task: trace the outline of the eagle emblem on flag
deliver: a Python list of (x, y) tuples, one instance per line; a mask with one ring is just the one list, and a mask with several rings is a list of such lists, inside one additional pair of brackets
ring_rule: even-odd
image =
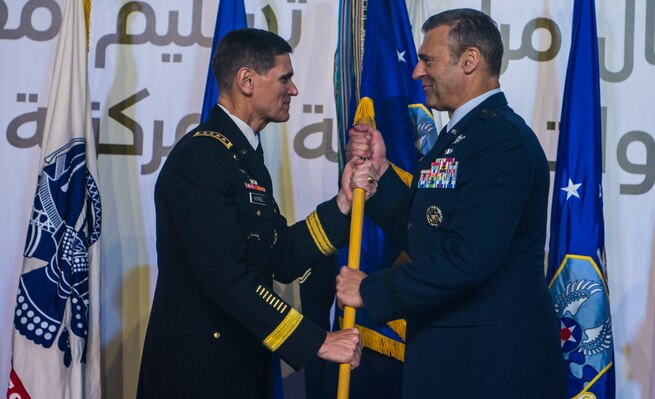
[[(86, 339), (88, 331), (88, 248), (99, 239), (101, 220), (100, 198), (96, 183), (86, 166), (86, 140), (77, 137), (46, 157), (39, 179), (30, 220), (24, 254), (27, 266), (20, 278), (14, 320), (15, 329), (31, 341), (46, 348), (50, 348), (59, 334), (58, 347), (65, 353), (64, 362), (70, 364), (69, 327), (73, 334)], [(70, 312), (70, 325), (64, 325), (60, 335), (64, 314)]]
[(609, 316), (609, 305), (602, 273), (592, 258), (584, 256), (567, 255), (550, 288), (554, 302), (556, 312), (560, 320), (560, 333), (561, 347), (565, 362), (569, 370), (569, 384), (577, 384), (578, 391), (582, 391), (587, 385), (603, 374), (612, 363), (613, 346), (612, 341), (611, 320)]

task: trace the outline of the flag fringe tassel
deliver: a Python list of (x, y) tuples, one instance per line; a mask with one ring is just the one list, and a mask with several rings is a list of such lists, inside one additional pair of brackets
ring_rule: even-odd
[[(361, 341), (364, 347), (368, 348), (389, 357), (391, 357), (402, 362), (404, 361), (405, 344), (385, 336), (372, 329), (356, 324), (355, 326), (359, 331)], [(387, 323), (388, 326), (404, 340), (406, 339), (406, 323), (404, 319), (399, 319)], [(339, 317), (340, 326), (343, 324), (343, 318)]]

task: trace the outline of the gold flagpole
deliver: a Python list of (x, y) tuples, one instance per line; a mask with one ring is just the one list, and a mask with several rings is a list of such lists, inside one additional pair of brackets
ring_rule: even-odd
[[(355, 188), (353, 194), (353, 201), (351, 213), (351, 224), (349, 244), (348, 262), (348, 266), (359, 271), (360, 265), (361, 249), (365, 196), (364, 190), (360, 188)], [(370, 98), (365, 97), (360, 100), (357, 110), (354, 123), (357, 125), (371, 125), (375, 127), (373, 103)], [(340, 364), (338, 384), (337, 399), (348, 399), (349, 394), (350, 376), (351, 368), (349, 363)], [(345, 305), (342, 329), (355, 328), (356, 309)]]

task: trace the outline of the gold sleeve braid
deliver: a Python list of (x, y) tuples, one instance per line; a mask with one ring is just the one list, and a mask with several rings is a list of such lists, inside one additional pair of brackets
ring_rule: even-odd
[(255, 292), (268, 304), (279, 312), (284, 314), (288, 307), (289, 310), (285, 317), (278, 325), (263, 341), (264, 346), (273, 352), (278, 349), (295, 330), (301, 322), (303, 315), (296, 311), (294, 308), (290, 307), (265, 287), (259, 284)]
[(265, 288), (260, 284), (256, 290), (256, 293), (260, 295), (265, 302), (275, 308), (279, 312), (283, 314), (287, 307), (287, 304)]
[(336, 248), (332, 244), (328, 238), (323, 228), (317, 213), (318, 212), (314, 211), (307, 217), (305, 221), (309, 230), (313, 240), (320, 251), (325, 255), (329, 255), (335, 252)]
[(274, 352), (282, 345), (295, 330), (301, 322), (303, 315), (298, 312), (293, 308), (290, 309), (286, 316), (282, 321), (263, 341), (263, 345), (270, 350)]

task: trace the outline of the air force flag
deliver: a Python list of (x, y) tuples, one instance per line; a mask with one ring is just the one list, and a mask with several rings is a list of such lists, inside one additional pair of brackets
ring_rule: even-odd
[(573, 17), (572, 41), (568, 64), (561, 118), (552, 208), (548, 273), (549, 286), (560, 321), (561, 348), (568, 373), (568, 390), (570, 398), (615, 398), (615, 386), (613, 360), (613, 344), (605, 258), (602, 186), (600, 100), (598, 54), (594, 0), (575, 0)]
[[(337, 52), (336, 91), (340, 118), (342, 155), (346, 144), (347, 125), (356, 119), (356, 106), (362, 98), (368, 97), (373, 102), (375, 117), (370, 124), (380, 130), (386, 143), (387, 157), (408, 180), (418, 167), (418, 159), (432, 148), (437, 138), (437, 131), (431, 111), (425, 105), (425, 95), (420, 82), (412, 79), (412, 73), (418, 61), (405, 0), (380, 0), (376, 1), (345, 1), (341, 3), (339, 47)], [(360, 331), (363, 345), (385, 355), (402, 361), (404, 357), (405, 320), (397, 320), (381, 325), (371, 320), (364, 308), (357, 312), (357, 327)], [(365, 217), (362, 235), (360, 269), (369, 274), (377, 270), (407, 261), (409, 257), (371, 221)], [(340, 253), (339, 265), (346, 264), (348, 250), (344, 249)]]

